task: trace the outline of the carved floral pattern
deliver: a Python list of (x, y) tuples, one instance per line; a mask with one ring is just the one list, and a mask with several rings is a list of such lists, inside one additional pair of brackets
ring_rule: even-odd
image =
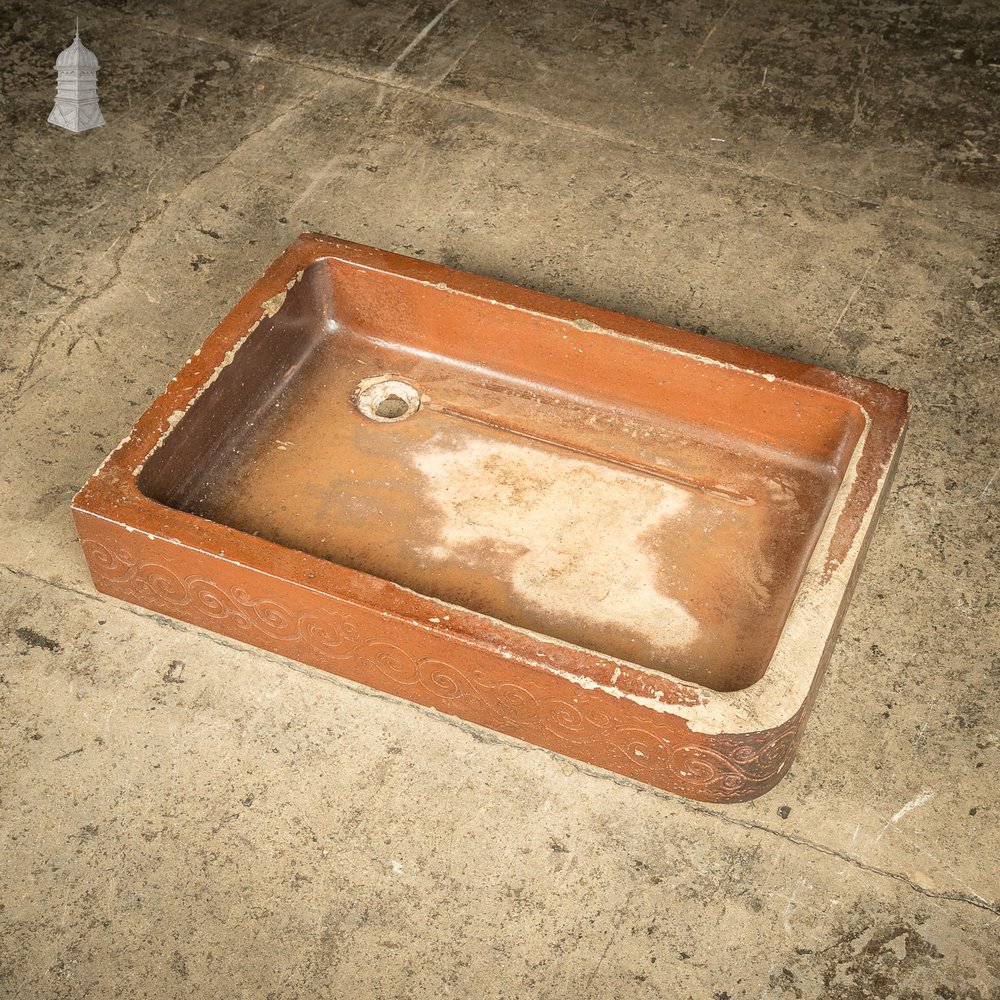
[(120, 545), (112, 548), (90, 537), (82, 542), (94, 577), (118, 597), (210, 629), (215, 628), (370, 685), (411, 700), (566, 753), (675, 792), (713, 801), (729, 801), (751, 797), (774, 785), (790, 764), (799, 732), (798, 715), (768, 734), (704, 736), (690, 732), (673, 720), (662, 721), (645, 712), (640, 726), (630, 705), (603, 692), (574, 687), (558, 697), (528, 671), (511, 664), (511, 673), (519, 673), (516, 682), (476, 662), (474, 652), (461, 666), (432, 657), (417, 659), (395, 644), (364, 632), (355, 614), (322, 608), (287, 606), (271, 597), (255, 596), (241, 586), (224, 586), (204, 575), (183, 575), (159, 561), (140, 557)]

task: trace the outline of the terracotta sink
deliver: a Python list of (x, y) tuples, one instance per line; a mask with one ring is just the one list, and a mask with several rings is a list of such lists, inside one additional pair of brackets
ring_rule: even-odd
[(187, 364), (75, 499), (73, 514), (97, 589), (610, 770), (701, 800), (734, 801), (757, 796), (777, 783), (791, 761), (892, 472), (906, 423), (907, 396), (884, 386), (356, 244), (306, 234), (276, 261)]

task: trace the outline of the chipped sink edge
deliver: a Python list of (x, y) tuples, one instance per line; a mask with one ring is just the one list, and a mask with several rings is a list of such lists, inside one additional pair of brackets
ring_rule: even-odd
[[(307, 268), (303, 267), (287, 282), (284, 289), (278, 292), (260, 304), (261, 315), (235, 343), (226, 351), (218, 365), (182, 408), (176, 409), (169, 414), (166, 421), (166, 426), (154, 444), (146, 453), (142, 462), (133, 469), (133, 476), (138, 477), (149, 460), (161, 447), (169, 435), (206, 391), (215, 383), (225, 369), (233, 363), (239, 351), (264, 321), (274, 317), (284, 304), (288, 294), (301, 280)], [(187, 361), (181, 369), (182, 373), (201, 353), (200, 347)], [(167, 387), (179, 377), (179, 372)]]

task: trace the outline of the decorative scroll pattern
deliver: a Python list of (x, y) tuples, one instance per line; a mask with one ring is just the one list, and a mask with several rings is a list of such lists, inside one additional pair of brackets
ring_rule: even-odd
[(350, 616), (334, 613), (295, 612), (268, 598), (256, 598), (240, 587), (225, 588), (213, 580), (200, 576), (182, 576), (158, 562), (137, 560), (130, 552), (120, 548), (114, 551), (99, 542), (88, 539), (82, 543), (93, 575), (115, 585), (115, 590), (125, 599), (210, 628), (213, 621), (226, 622), (229, 628), (247, 633), (247, 641), (255, 644), (254, 633), (260, 633), (272, 640), (283, 643), (304, 643), (320, 656), (334, 658), (353, 655), (360, 639), (360, 631)]
[[(271, 597), (256, 597), (241, 586), (225, 586), (203, 575), (183, 575), (158, 561), (140, 558), (119, 545), (112, 549), (93, 538), (82, 542), (94, 577), (121, 598), (210, 629), (215, 629), (400, 696), (675, 792), (710, 801), (734, 801), (758, 795), (776, 783), (791, 762), (800, 730), (798, 715), (776, 730), (742, 736), (708, 736), (690, 732), (681, 721), (668, 715), (662, 718), (600, 691), (577, 688), (561, 692), (553, 680), (522, 670), (515, 683), (490, 660), (472, 653), (461, 666), (434, 658), (415, 658), (395, 644), (366, 633), (359, 622), (367, 613), (342, 612), (319, 607), (290, 608)], [(302, 603), (317, 598), (304, 591)]]

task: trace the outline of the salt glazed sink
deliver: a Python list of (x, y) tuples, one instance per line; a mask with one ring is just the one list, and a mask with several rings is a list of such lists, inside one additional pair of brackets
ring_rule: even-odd
[(76, 525), (95, 585), (100, 591), (672, 792), (715, 803), (750, 799), (776, 785), (791, 763), (898, 456), (907, 416), (906, 394), (874, 383), (364, 246), (307, 233), (273, 264), (176, 376), (72, 502)]

